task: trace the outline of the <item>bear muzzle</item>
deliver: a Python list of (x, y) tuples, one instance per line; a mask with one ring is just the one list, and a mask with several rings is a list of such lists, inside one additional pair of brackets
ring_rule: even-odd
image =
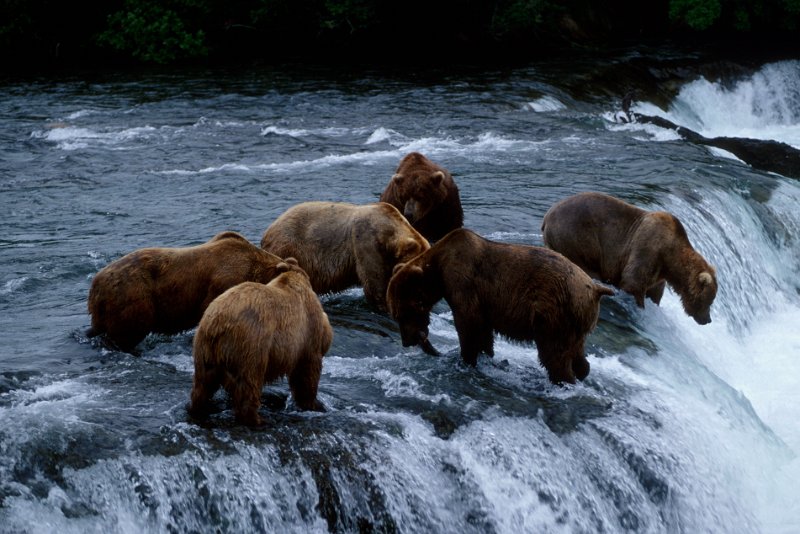
[(707, 313), (703, 314), (699, 314), (693, 315), (693, 319), (700, 325), (705, 325), (711, 323), (712, 321), (710, 314), (711, 313)]

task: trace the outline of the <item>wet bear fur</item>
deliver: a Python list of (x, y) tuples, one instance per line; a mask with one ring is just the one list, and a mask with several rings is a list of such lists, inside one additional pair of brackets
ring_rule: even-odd
[(91, 326), (87, 333), (89, 337), (105, 334), (108, 344), (130, 353), (150, 332), (172, 334), (195, 327), (212, 300), (229, 288), (244, 281), (268, 282), (277, 274), (275, 268), (282, 260), (278, 257), (263, 251), (236, 232), (221, 232), (204, 244), (182, 248), (145, 248), (130, 253), (104, 267), (93, 277), (88, 298), (88, 310), (91, 315)]
[(287, 377), (295, 404), (302, 410), (322, 409), (316, 399), (323, 357), (331, 345), (333, 334), (328, 318), (312, 288), (306, 273), (298, 267), (294, 259), (290, 258), (276, 267), (282, 273), (267, 284), (245, 282), (227, 290), (210, 304), (202, 318), (194, 338), (193, 351), (195, 370), (189, 413), (195, 417), (206, 417), (213, 394), (222, 386), (229, 394), (237, 421), (250, 426), (262, 425), (264, 421), (258, 412), (261, 404), (261, 391), (265, 383), (273, 381), (280, 377)]
[(613, 290), (595, 283), (578, 267), (558, 253), (541, 247), (498, 243), (487, 240), (466, 229), (459, 229), (450, 233), (431, 247), (428, 251), (407, 263), (398, 265), (388, 287), (387, 300), (392, 317), (399, 322), (403, 346), (427, 343), (430, 308), (443, 297), (452, 310), (463, 360), (470, 365), (475, 365), (480, 352), (493, 356), (494, 331), (515, 340), (535, 341), (541, 362), (553, 383), (574, 383), (576, 379), (583, 379), (589, 374), (589, 364), (584, 355), (585, 336), (595, 327), (598, 317), (600, 296), (613, 294)]
[(710, 308), (717, 293), (716, 271), (691, 245), (684, 227), (677, 218), (668, 212), (643, 210), (611, 196), (594, 192), (575, 194), (555, 204), (544, 216), (542, 225), (543, 237), (546, 246), (563, 254), (594, 278), (613, 285), (634, 296), (637, 306), (644, 307), (645, 295), (659, 305), (666, 283), (680, 296), (685, 312), (701, 325), (711, 322)]
[(445, 169), (418, 152), (413, 152), (406, 155), (401, 161), (394, 175), (380, 197), (380, 201), (389, 203), (396, 207), (417, 230), (430, 241), (436, 241), (452, 230), (463, 226), (463, 212), (458, 189), (450, 173)]
[(407, 261), (428, 249), (430, 245), (393, 206), (383, 203), (360, 205), (330, 202), (307, 202), (293, 206), (272, 223), (265, 232), (261, 241), (261, 248), (281, 257), (294, 257), (309, 276), (313, 289), (319, 294), (341, 291), (354, 286), (362, 286), (367, 300), (380, 308), (385, 309), (386, 288), (393, 269), (397, 263)]

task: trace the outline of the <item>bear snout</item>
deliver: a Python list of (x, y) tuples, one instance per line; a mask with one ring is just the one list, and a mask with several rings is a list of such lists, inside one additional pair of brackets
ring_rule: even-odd
[(705, 325), (711, 323), (712, 321), (710, 314), (711, 313), (708, 313), (704, 314), (700, 314), (693, 316), (696, 322), (700, 325)]
[(407, 201), (404, 206), (403, 214), (409, 223), (413, 224), (417, 219), (416, 215), (418, 210), (418, 204), (416, 200), (412, 198)]
[(423, 343), (426, 338), (427, 340), (427, 332), (424, 331), (409, 325), (410, 326), (401, 326), (401, 336), (402, 346), (407, 347), (417, 345)]

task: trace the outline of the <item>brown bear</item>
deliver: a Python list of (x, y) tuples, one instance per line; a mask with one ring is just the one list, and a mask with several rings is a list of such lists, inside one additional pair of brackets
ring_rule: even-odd
[(480, 351), (493, 356), (494, 331), (515, 340), (535, 341), (541, 362), (553, 383), (574, 383), (576, 379), (583, 379), (589, 374), (589, 364), (584, 355), (584, 338), (595, 327), (598, 317), (600, 296), (614, 294), (612, 290), (596, 283), (579, 268), (560, 254), (541, 247), (498, 243), (487, 240), (466, 229), (459, 229), (451, 232), (427, 251), (411, 261), (397, 266), (388, 287), (387, 300), (392, 317), (399, 323), (403, 345), (431, 346), (427, 339), (430, 312), (433, 305), (443, 297), (451, 308), (464, 362), (475, 366)]
[(275, 268), (282, 260), (252, 244), (237, 232), (221, 232), (204, 244), (183, 248), (145, 248), (130, 253), (106, 266), (94, 276), (88, 296), (88, 310), (91, 315), (91, 326), (87, 333), (89, 337), (105, 334), (107, 341), (120, 350), (131, 352), (149, 332), (173, 334), (196, 326), (210, 302), (228, 288), (245, 281), (267, 282), (277, 275)]
[(450, 173), (418, 152), (413, 152), (406, 155), (401, 161), (393, 177), (380, 197), (380, 201), (391, 204), (401, 211), (414, 228), (430, 241), (436, 241), (454, 229), (463, 227), (463, 212), (458, 189)]
[(314, 289), (318, 294), (340, 291), (356, 285), (362, 285), (367, 300), (381, 308), (385, 308), (386, 289), (392, 270), (397, 263), (407, 261), (428, 249), (430, 245), (392, 205), (381, 203), (362, 205), (328, 202), (307, 202), (293, 206), (272, 223), (265, 232), (261, 241), (262, 248), (281, 257), (294, 257), (308, 274)]
[(611, 196), (595, 192), (588, 192), (571, 196), (553, 205), (544, 216), (542, 225), (543, 239), (546, 246), (563, 254), (594, 278), (613, 285), (634, 296), (637, 305), (643, 308), (645, 295), (659, 305), (666, 282), (679, 294), (685, 311), (700, 325), (711, 323), (710, 309), (717, 292), (716, 270), (693, 248), (681, 222), (672, 214), (661, 211), (650, 212), (631, 205)]
[(321, 410), (316, 398), (323, 357), (331, 345), (333, 333), (329, 320), (312, 288), (308, 276), (290, 257), (275, 268), (281, 273), (266, 285), (254, 282), (245, 282), (227, 290), (210, 304), (201, 320), (194, 338), (193, 351), (195, 370), (189, 413), (195, 417), (207, 416), (210, 400), (221, 385), (230, 396), (237, 421), (250, 426), (262, 425), (264, 421), (258, 412), (261, 403), (261, 391), (265, 383), (286, 375), (296, 405), (303, 410)]

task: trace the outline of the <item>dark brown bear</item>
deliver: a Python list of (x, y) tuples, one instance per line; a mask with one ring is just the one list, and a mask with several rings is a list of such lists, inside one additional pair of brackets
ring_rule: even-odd
[(321, 409), (316, 399), (323, 357), (331, 345), (333, 334), (328, 318), (311, 286), (306, 274), (291, 258), (276, 267), (283, 272), (266, 285), (253, 282), (245, 282), (226, 291), (211, 303), (202, 318), (194, 338), (193, 351), (195, 370), (189, 413), (198, 418), (208, 414), (209, 402), (221, 385), (227, 391), (231, 399), (237, 421), (250, 426), (262, 425), (264, 421), (258, 413), (261, 403), (261, 391), (265, 383), (286, 375), (296, 405), (303, 410)]
[(261, 241), (262, 248), (281, 257), (294, 257), (308, 274), (314, 289), (318, 294), (341, 291), (356, 285), (363, 286), (365, 297), (375, 305), (385, 309), (386, 286), (396, 263), (407, 261), (430, 248), (428, 243), (392, 205), (381, 203), (362, 205), (328, 202), (307, 202), (293, 206), (272, 223), (265, 232)]
[(454, 229), (463, 227), (463, 212), (457, 187), (449, 172), (420, 153), (411, 152), (402, 159), (394, 175), (379, 200), (391, 204), (401, 211), (414, 228), (430, 241), (436, 241)]
[(553, 383), (574, 383), (576, 378), (583, 380), (589, 373), (589, 364), (584, 355), (584, 338), (595, 327), (598, 317), (600, 296), (613, 294), (612, 290), (595, 283), (579, 268), (561, 255), (545, 248), (492, 242), (466, 229), (459, 229), (450, 233), (424, 253), (406, 264), (398, 265), (388, 287), (387, 300), (392, 317), (399, 322), (403, 346), (419, 344), (424, 348), (430, 345), (427, 339), (430, 312), (433, 305), (444, 297), (452, 310), (463, 360), (470, 365), (476, 364), (478, 354), (482, 352), (493, 356), (494, 331), (516, 340), (535, 341), (541, 362)]
[(210, 302), (228, 288), (245, 281), (269, 282), (276, 275), (275, 266), (283, 260), (262, 250), (237, 233), (228, 231), (218, 234), (208, 242), (197, 246), (182, 248), (145, 248), (130, 253), (106, 266), (95, 275), (89, 292), (88, 307), (92, 323), (86, 334), (90, 337), (105, 334), (108, 341), (121, 350), (131, 352), (149, 332), (173, 334), (196, 326)]
[(681, 222), (672, 214), (662, 211), (648, 212), (605, 194), (590, 192), (575, 195), (557, 203), (545, 214), (542, 225), (543, 237), (546, 246), (561, 253), (578, 265), (594, 278), (611, 284), (633, 295), (639, 307), (644, 307), (645, 295), (658, 305), (667, 282), (679, 295), (686, 313), (701, 325), (711, 323), (710, 308), (718, 291), (715, 270), (692, 246)]

